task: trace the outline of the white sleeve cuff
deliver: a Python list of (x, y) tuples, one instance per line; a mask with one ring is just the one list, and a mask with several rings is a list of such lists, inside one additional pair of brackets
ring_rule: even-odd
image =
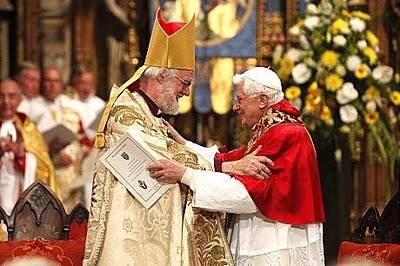
[(185, 184), (185, 185), (189, 186), (192, 191), (195, 191), (195, 187), (196, 179), (197, 178), (195, 174), (195, 170), (188, 167), (187, 167), (185, 172), (183, 176), (182, 175), (181, 183)]
[(221, 211), (240, 214), (257, 212), (257, 208), (251, 198), (243, 184), (239, 181), (223, 173), (217, 173), (215, 172), (198, 170), (187, 168), (181, 180), (181, 182), (189, 186), (193, 193), (193, 206), (196, 207), (213, 211)]
[(204, 147), (200, 145), (187, 140), (186, 139), (185, 146), (186, 147), (195, 152), (199, 154), (203, 157), (213, 166), (214, 166), (214, 159), (215, 155), (218, 151), (218, 147), (215, 145), (214, 145), (210, 147)]

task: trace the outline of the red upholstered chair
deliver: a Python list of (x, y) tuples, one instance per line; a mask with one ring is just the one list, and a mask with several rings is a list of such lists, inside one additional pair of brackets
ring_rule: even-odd
[[(348, 241), (342, 242), (338, 253), (338, 263), (343, 263), (351, 261), (356, 261), (360, 263), (368, 261), (372, 261), (384, 264), (393, 265), (400, 265), (400, 213), (400, 200), (399, 193), (395, 193), (397, 194), (388, 202), (381, 216), (376, 208), (372, 207), (366, 212), (361, 221), (359, 228), (356, 229), (352, 242)], [(367, 240), (365, 237), (367, 227), (370, 234)]]
[(88, 212), (84, 204), (82, 203), (78, 203), (73, 209), (70, 214), (67, 222), (69, 226), (68, 239), (75, 239), (86, 238), (88, 219)]
[(0, 265), (7, 261), (11, 260), (18, 257), (31, 256), (43, 256), (63, 266), (69, 266), (82, 265), (84, 250), (84, 238), (79, 239), (67, 240), (41, 240), (39, 239), (35, 240), (13, 241), (0, 241)]
[(88, 217), (88, 212), (85, 206), (81, 203), (77, 204), (72, 211), (70, 215), (67, 215), (61, 202), (49, 188), (42, 181), (37, 181), (24, 191), (14, 207), (9, 217), (0, 206), (0, 220), (3, 220), (7, 228), (9, 241), (0, 241), (0, 265), (6, 261), (17, 257), (28, 256), (43, 256), (56, 262), (63, 266), (82, 265)]

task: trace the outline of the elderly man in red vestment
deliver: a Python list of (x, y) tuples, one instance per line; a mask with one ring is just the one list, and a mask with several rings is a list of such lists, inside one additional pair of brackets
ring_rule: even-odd
[[(170, 183), (181, 182), (189, 186), (193, 191), (193, 206), (214, 211), (223, 211), (237, 214), (233, 221), (230, 246), (237, 265), (324, 265), (322, 234), (322, 223), (325, 219), (316, 154), (311, 138), (299, 116), (299, 111), (283, 98), (281, 82), (277, 75), (270, 69), (262, 67), (256, 67), (234, 77), (234, 83), (238, 85), (236, 101), (232, 109), (239, 114), (242, 123), (252, 129), (252, 137), (247, 146), (225, 153), (216, 153), (214, 157), (215, 172), (196, 170), (185, 167), (174, 161), (160, 160), (148, 167), (151, 176), (160, 181)], [(267, 166), (241, 168), (239, 162), (255, 154), (270, 158), (274, 163), (270, 168), (271, 173), (269, 178), (261, 179), (254, 178), (254, 176), (268, 173)], [(185, 140), (170, 128), (177, 141), (198, 150), (208, 152), (205, 148)]]

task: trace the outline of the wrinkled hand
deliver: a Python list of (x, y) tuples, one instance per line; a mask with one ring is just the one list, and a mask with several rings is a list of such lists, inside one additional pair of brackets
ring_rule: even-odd
[(180, 182), (186, 170), (186, 167), (179, 163), (175, 161), (171, 160), (159, 160), (155, 162), (150, 164), (145, 168), (149, 171), (151, 177), (155, 179), (160, 182), (173, 184), (174, 183)]
[(255, 155), (263, 148), (260, 146), (251, 153), (247, 155), (241, 159), (237, 161), (225, 162), (222, 165), (222, 172), (226, 173), (230, 175), (245, 175), (254, 177), (258, 179), (265, 179), (270, 177), (271, 173), (270, 169), (266, 165), (274, 166), (274, 163), (270, 159), (264, 156), (259, 156)]
[(168, 130), (174, 140), (180, 144), (184, 145), (186, 141), (170, 124), (165, 120), (163, 118), (162, 121), (164, 125)]

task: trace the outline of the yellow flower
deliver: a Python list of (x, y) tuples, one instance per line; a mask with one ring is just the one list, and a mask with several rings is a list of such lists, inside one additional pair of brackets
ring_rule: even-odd
[(321, 64), (331, 69), (332, 68), (337, 65), (338, 61), (338, 59), (339, 55), (335, 52), (331, 50), (328, 50), (324, 52), (321, 57)]
[(342, 88), (341, 87), (343, 83), (343, 79), (339, 76), (336, 74), (330, 74), (326, 77), (325, 81), (327, 90), (333, 92), (334, 92), (340, 88)]
[(371, 47), (367, 47), (363, 50), (363, 54), (368, 57), (369, 61), (370, 64), (374, 64), (376, 63), (378, 58), (376, 53)]
[(327, 106), (323, 106), (321, 112), (320, 117), (321, 121), (322, 121), (329, 125), (333, 125), (333, 121), (331, 113), (331, 111)]
[(314, 107), (319, 105), (321, 102), (321, 97), (318, 95), (307, 94), (306, 99), (305, 98), (306, 105)]
[(349, 25), (346, 21), (341, 18), (339, 18), (334, 21), (331, 27), (331, 32), (334, 36), (335, 35), (339, 33), (349, 33), (350, 31)]
[(369, 14), (368, 16), (368, 14), (361, 11), (353, 11), (350, 13), (354, 16), (364, 20), (370, 20), (371, 18)]
[(344, 9), (342, 12), (342, 15), (345, 17), (350, 17), (350, 12), (349, 11)]
[(368, 30), (366, 33), (366, 38), (369, 43), (372, 47), (376, 47), (374, 46), (378, 45), (379, 41), (376, 35), (372, 32)]
[(318, 84), (315, 80), (314, 82), (312, 82), (308, 88), (308, 93), (312, 95), (319, 96), (321, 95), (321, 91), (318, 86)]
[(298, 98), (301, 94), (301, 89), (297, 86), (290, 86), (290, 87), (286, 89), (285, 94), (286, 99), (291, 100)]
[(369, 67), (365, 64), (360, 64), (356, 70), (355, 73), (356, 78), (359, 79), (364, 79), (369, 75), (370, 71)]
[(280, 63), (280, 67), (278, 70), (278, 76), (284, 81), (286, 81), (289, 77), (293, 68), (294, 64), (294, 62), (290, 59), (288, 57), (284, 57), (281, 61)]
[(351, 130), (351, 129), (348, 125), (344, 125), (340, 127), (339, 130), (340, 132), (346, 134), (350, 132)]
[(377, 121), (379, 118), (379, 113), (375, 111), (373, 112), (367, 112), (369, 113), (365, 114), (364, 119), (366, 123), (366, 124), (370, 125), (374, 125)]
[(380, 94), (378, 89), (375, 87), (374, 86), (370, 86), (365, 92), (362, 98), (363, 100), (367, 102), (368, 101), (374, 101), (379, 95)]
[(399, 104), (400, 106), (400, 92), (398, 91), (392, 91), (390, 94), (390, 99), (394, 105), (398, 106)]

